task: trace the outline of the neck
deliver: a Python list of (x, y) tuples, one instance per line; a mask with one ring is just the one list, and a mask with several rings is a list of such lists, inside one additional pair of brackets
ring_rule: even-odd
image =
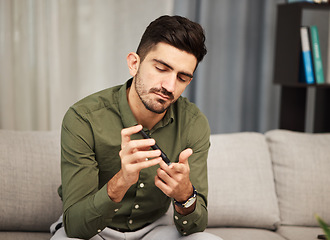
[(128, 103), (133, 114), (138, 124), (140, 124), (144, 127), (149, 129), (149, 130), (153, 128), (164, 116), (166, 114), (166, 110), (164, 113), (159, 114), (152, 112), (145, 107), (138, 95), (135, 89), (134, 84), (133, 82), (132, 84), (127, 90), (127, 97)]

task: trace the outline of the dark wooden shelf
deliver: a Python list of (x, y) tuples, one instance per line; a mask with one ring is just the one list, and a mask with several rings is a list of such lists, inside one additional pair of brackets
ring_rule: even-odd
[[(300, 26), (310, 23), (304, 18), (307, 12), (311, 16), (315, 15), (316, 17), (329, 16), (329, 19), (317, 21), (310, 24), (326, 24), (329, 30), (329, 20), (330, 4), (296, 3), (292, 4), (284, 4), (278, 5), (275, 52), (274, 71), (274, 83), (281, 85), (281, 92), (280, 115), (279, 128), (302, 132), (306, 131), (306, 123), (312, 125), (308, 128), (313, 132), (330, 132), (330, 83), (320, 84), (307, 84), (299, 82), (299, 64), (301, 47), (300, 38)], [(312, 90), (313, 95), (309, 94)], [(329, 38), (327, 42), (330, 42)]]

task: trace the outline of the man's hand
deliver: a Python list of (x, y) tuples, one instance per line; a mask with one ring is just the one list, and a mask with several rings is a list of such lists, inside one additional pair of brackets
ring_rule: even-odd
[[(179, 159), (179, 163), (173, 163), (169, 166), (163, 162), (159, 163), (160, 167), (157, 171), (157, 175), (155, 177), (155, 185), (161, 190), (168, 196), (175, 199), (176, 201), (181, 202), (185, 201), (191, 196), (193, 192), (193, 188), (189, 176), (190, 170), (188, 162), (189, 155), (190, 157), (193, 152), (192, 149), (188, 148), (180, 153)], [(176, 210), (181, 214), (185, 215), (193, 211), (195, 207), (194, 203), (190, 208), (186, 209), (181, 208), (175, 205)]]
[[(129, 128), (123, 129), (121, 132), (122, 141), (121, 142), (121, 150), (119, 153), (121, 160), (121, 169), (108, 183), (108, 194), (111, 199), (116, 202), (120, 202), (131, 185), (132, 185), (138, 181), (140, 171), (145, 168), (147, 168), (158, 164), (162, 161), (160, 157), (161, 153), (160, 150), (149, 150), (151, 146), (155, 144), (155, 140), (151, 139), (131, 140), (131, 135), (138, 133), (143, 127), (141, 125), (137, 125)], [(151, 160), (147, 159), (151, 158)]]

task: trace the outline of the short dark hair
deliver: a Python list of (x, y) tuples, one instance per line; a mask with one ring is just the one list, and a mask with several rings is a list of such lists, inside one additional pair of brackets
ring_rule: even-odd
[(185, 51), (195, 56), (197, 60), (197, 64), (203, 59), (207, 52), (205, 44), (205, 38), (204, 31), (200, 24), (193, 22), (188, 19), (184, 17), (178, 16), (170, 16), (166, 15), (158, 18), (149, 24), (144, 33), (138, 46), (137, 53), (142, 61), (152, 48), (157, 44), (161, 42), (166, 43), (181, 50)]

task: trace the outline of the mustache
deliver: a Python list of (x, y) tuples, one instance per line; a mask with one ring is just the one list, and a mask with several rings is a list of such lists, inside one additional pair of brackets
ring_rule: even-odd
[(170, 92), (165, 89), (166, 88), (151, 88), (149, 91), (149, 93), (161, 93), (161, 94), (166, 96), (169, 97), (170, 100), (173, 100), (174, 99), (174, 95)]

